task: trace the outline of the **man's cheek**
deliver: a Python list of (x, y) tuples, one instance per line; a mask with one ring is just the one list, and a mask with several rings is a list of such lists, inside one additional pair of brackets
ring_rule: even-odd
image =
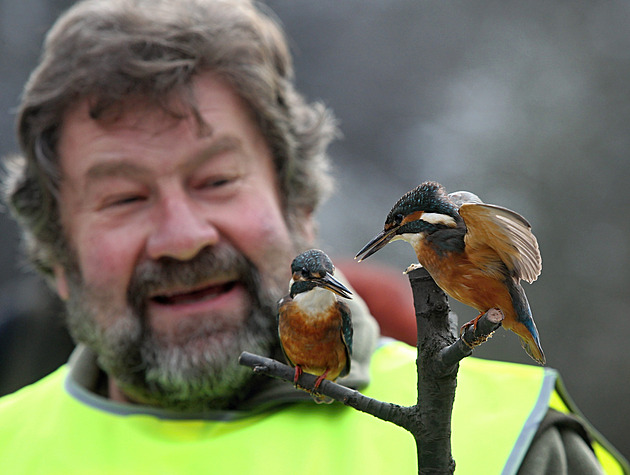
[(85, 246), (79, 251), (79, 264), (83, 278), (86, 284), (93, 286), (97, 286), (107, 285), (115, 287), (120, 286), (126, 286), (130, 275), (133, 262), (131, 250), (122, 240), (112, 240), (94, 239), (86, 242)]

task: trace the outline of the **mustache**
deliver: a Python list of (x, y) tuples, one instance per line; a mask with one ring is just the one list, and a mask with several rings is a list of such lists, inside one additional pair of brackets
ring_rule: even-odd
[(239, 252), (228, 246), (203, 248), (194, 258), (184, 261), (165, 256), (155, 260), (147, 260), (138, 264), (135, 269), (130, 281), (127, 292), (127, 302), (142, 315), (150, 296), (170, 288), (192, 288), (204, 284), (210, 278), (222, 281), (239, 281), (245, 284), (246, 289), (250, 290), (254, 289), (259, 281), (258, 274), (253, 264)]

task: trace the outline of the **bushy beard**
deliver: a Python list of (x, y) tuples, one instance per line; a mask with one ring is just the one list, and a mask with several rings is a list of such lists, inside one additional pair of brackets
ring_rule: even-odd
[[(269, 266), (278, 270), (275, 276), (265, 276), (265, 281), (252, 263), (230, 246), (205, 248), (192, 260), (184, 261), (168, 258), (144, 262), (138, 265), (130, 282), (125, 310), (111, 308), (112, 297), (101, 291), (96, 291), (83, 282), (77, 265), (72, 265), (67, 269), (70, 295), (67, 305), (67, 320), (70, 331), (76, 341), (83, 342), (97, 353), (99, 364), (130, 399), (143, 403), (179, 411), (197, 412), (234, 407), (246, 396), (254, 373), (238, 364), (238, 357), (243, 350), (267, 356), (276, 355), (278, 348), (276, 317), (277, 300), (284, 293), (283, 284), (286, 279), (287, 262), (279, 262), (277, 266)], [(250, 295), (250, 312), (244, 323), (236, 328), (229, 326), (225, 318), (216, 319), (208, 318), (182, 322), (168, 338), (153, 331), (147, 323), (146, 307), (150, 293), (165, 286), (194, 287), (212, 275), (234, 274)], [(99, 322), (110, 322), (106, 328)]]

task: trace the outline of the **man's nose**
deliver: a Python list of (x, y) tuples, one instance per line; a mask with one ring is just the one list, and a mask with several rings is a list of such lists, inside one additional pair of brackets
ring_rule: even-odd
[(147, 253), (151, 259), (158, 259), (162, 257), (169, 257), (181, 260), (188, 260), (194, 257), (205, 247), (214, 245), (219, 242), (220, 236), (218, 230), (207, 217), (202, 216), (192, 200), (183, 194), (179, 196), (170, 196), (163, 199), (158, 208), (155, 225), (147, 241)]

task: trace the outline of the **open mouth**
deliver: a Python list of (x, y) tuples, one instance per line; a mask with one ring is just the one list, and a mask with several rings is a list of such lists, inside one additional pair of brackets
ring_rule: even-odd
[(222, 284), (206, 286), (198, 289), (186, 291), (161, 294), (151, 297), (151, 301), (161, 305), (182, 305), (196, 303), (200, 301), (212, 299), (217, 297), (232, 290), (237, 283), (233, 281)]

